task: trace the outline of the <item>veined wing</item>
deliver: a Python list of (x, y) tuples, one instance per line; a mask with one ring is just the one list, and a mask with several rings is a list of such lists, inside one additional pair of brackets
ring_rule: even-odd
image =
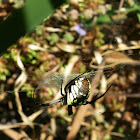
[(92, 70), (93, 71), (87, 72), (86, 72), (83, 74), (73, 74), (67, 75), (65, 78), (64, 74), (56, 72), (54, 73), (49, 73), (49, 72), (44, 75), (45, 78), (41, 81), (40, 80), (41, 85), (38, 86), (36, 90), (41, 88), (41, 86), (52, 87), (60, 88), (62, 81), (66, 81), (63, 83), (66, 84), (68, 83), (72, 80), (78, 76), (80, 77), (78, 78), (83, 77), (85, 77), (89, 79), (91, 81), (96, 72)]
[[(39, 79), (38, 78), (39, 82), (39, 85), (34, 89), (37, 90), (38, 90), (42, 88), (42, 86), (49, 87), (53, 87), (59, 89), (60, 89), (62, 81), (65, 81), (65, 85), (66, 84), (72, 80), (79, 75), (81, 74), (72, 74), (68, 75), (65, 77), (63, 73), (53, 72), (55, 73), (50, 72), (42, 73), (40, 72), (38, 75)], [(82, 77), (85, 76), (90, 79), (91, 79), (91, 76), (95, 75), (95, 72), (93, 71), (85, 73), (84, 74), (80, 76)], [(28, 77), (32, 77), (33, 75), (34, 74), (28, 73), (27, 72)], [(15, 91), (3, 91), (8, 93), (12, 93)], [(21, 90), (23, 91), (18, 91), (21, 92), (29, 92), (26, 90)]]
[[(63, 73), (53, 72), (55, 73), (50, 72), (42, 73), (41, 72), (38, 74), (39, 80), (39, 85), (34, 89), (37, 90), (38, 90), (42, 88), (43, 86), (48, 87), (53, 87), (59, 89), (60, 89), (62, 82), (63, 81), (64, 81), (64, 85), (65, 85), (78, 76), (80, 77), (78, 78), (82, 77), (86, 77), (89, 81), (92, 81), (93, 78), (96, 73), (97, 72), (93, 70), (91, 71), (83, 73), (85, 74), (79, 73), (81, 74), (71, 74), (66, 76), (65, 77)], [(23, 91), (18, 91), (21, 92), (30, 92), (26, 90), (21, 90)], [(30, 78), (32, 76), (31, 72), (29, 75), (27, 72), (27, 74)], [(4, 92), (12, 93), (15, 91), (6, 91)], [(34, 90), (29, 90), (32, 91)]]

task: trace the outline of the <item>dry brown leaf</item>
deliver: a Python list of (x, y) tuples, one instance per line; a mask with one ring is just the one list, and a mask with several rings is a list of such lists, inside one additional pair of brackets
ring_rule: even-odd
[(56, 42), (56, 46), (60, 49), (66, 52), (71, 53), (75, 53), (76, 51), (76, 49), (80, 48), (80, 46), (71, 44), (57, 43)]
[(113, 52), (107, 55), (106, 56), (106, 62), (108, 63), (112, 63), (125, 64), (136, 65), (140, 65), (140, 61), (134, 60), (127, 56), (126, 54), (119, 52), (111, 51)]
[(47, 27), (44, 29), (48, 32), (63, 32), (63, 30), (59, 28)]

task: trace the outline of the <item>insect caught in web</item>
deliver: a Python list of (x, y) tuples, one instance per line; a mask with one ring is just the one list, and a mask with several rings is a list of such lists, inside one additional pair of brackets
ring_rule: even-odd
[(109, 87), (106, 91), (106, 92), (99, 96), (98, 95), (99, 93), (95, 95), (93, 100), (89, 102), (90, 101), (87, 101), (90, 94), (91, 85), (90, 82), (86, 76), (83, 75), (86, 73), (83, 73), (81, 74), (75, 78), (70, 81), (64, 88), (65, 96), (62, 92), (62, 89), (63, 79), (61, 85), (60, 92), (62, 96), (62, 98), (53, 101), (45, 104), (42, 104), (38, 102), (35, 102), (34, 96), (34, 92), (33, 95), (33, 100), (35, 104), (35, 105), (48, 106), (61, 102), (64, 104), (62, 105), (68, 105), (68, 115), (72, 115), (73, 114), (72, 107), (72, 106), (77, 107), (81, 106), (82, 105), (92, 104), (93, 103), (105, 95), (112, 85), (110, 86)]

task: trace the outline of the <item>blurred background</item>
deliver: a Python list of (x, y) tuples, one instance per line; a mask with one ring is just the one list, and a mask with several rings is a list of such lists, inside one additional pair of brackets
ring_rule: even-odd
[[(79, 140), (140, 140), (140, 53), (140, 1), (136, 0), (71, 0), (67, 3), (65, 3), (58, 8), (50, 15), (43, 20), (41, 25), (37, 25), (35, 29), (28, 33), (28, 31), (15, 42), (13, 42), (0, 58), (0, 139), (10, 140), (12, 139), (17, 140), (21, 139), (28, 140), (70, 140), (74, 139)], [(91, 95), (88, 100), (93, 100), (95, 94), (103, 94), (107, 89), (110, 84), (114, 83), (105, 96), (91, 105), (82, 106), (78, 108), (73, 107), (73, 115), (68, 116), (68, 108), (60, 103), (47, 107), (36, 106), (32, 100), (33, 90), (35, 90), (35, 101), (45, 103), (61, 98), (60, 87), (63, 78), (64, 79), (63, 88), (71, 80), (79, 74), (87, 71), (87, 76), (91, 82)], [(25, 6), (28, 1), (20, 0), (0, 0), (0, 22), (4, 23), (13, 12)], [(40, 6), (37, 10), (41, 10)]]

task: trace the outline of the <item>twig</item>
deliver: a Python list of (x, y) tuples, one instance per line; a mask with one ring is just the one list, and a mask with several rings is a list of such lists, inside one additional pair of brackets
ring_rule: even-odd
[(56, 132), (56, 121), (54, 117), (52, 117), (50, 121), (51, 121), (51, 128), (53, 133), (55, 134)]
[(122, 94), (112, 93), (114, 94), (110, 94), (104, 95), (107, 97), (108, 96), (112, 97), (110, 96), (114, 97), (113, 96), (117, 97), (124, 96), (128, 98), (140, 98), (140, 93), (136, 93), (128, 94), (126, 93)]
[(119, 17), (122, 6), (123, 8), (124, 0), (121, 0), (119, 6), (119, 10), (118, 13), (119, 11), (118, 16)]
[(15, 140), (25, 139), (26, 140), (30, 140), (32, 139), (28, 139), (23, 135), (19, 133), (14, 130), (10, 129), (5, 129), (7, 130), (3, 130), (3, 134), (4, 133), (12, 139)]
[[(97, 69), (99, 68), (103, 69), (115, 66), (119, 64), (134, 65), (140, 65), (140, 61), (136, 60), (134, 60), (128, 57), (126, 60), (126, 56), (124, 60), (123, 58), (123, 62), (120, 57), (120, 60), (116, 59), (110, 59), (106, 60), (106, 62), (111, 63), (113, 64), (109, 64), (103, 67), (100, 67), (92, 64), (94, 63), (96, 59), (94, 57), (90, 63), (90, 67), (93, 68)], [(129, 47), (127, 44), (121, 43), (118, 44), (118, 48), (113, 50), (109, 50), (101, 54), (103, 56), (109, 55), (110, 53), (110, 55), (114, 52), (124, 51), (127, 50), (140, 49), (140, 47), (139, 42), (136, 42), (132, 41), (129, 43), (134, 45), (132, 46), (129, 45)], [(109, 45), (105, 45), (101, 47), (101, 49), (104, 48), (104, 49), (109, 47), (107, 46)], [(110, 48), (114, 48), (116, 47), (111, 44), (110, 45)]]
[(41, 109), (43, 110), (38, 110), (38, 111), (29, 116), (28, 117), (30, 121), (33, 121), (45, 110)]
[(27, 79), (27, 77), (24, 66), (21, 60), (20, 59), (20, 50), (17, 55), (17, 63), (22, 72), (18, 78), (16, 79), (14, 87), (15, 97), (15, 99), (17, 107), (18, 113), (20, 114), (21, 118), (24, 122), (27, 122), (31, 124), (31, 121), (29, 119), (23, 112), (21, 103), (18, 91), (19, 91), (19, 90), (26, 81)]
[(125, 138), (125, 135), (120, 133), (114, 132), (109, 132), (109, 134), (115, 136), (123, 138)]
[[(29, 123), (21, 122), (21, 123), (7, 124), (0, 124), (0, 130), (8, 129), (21, 127), (22, 126), (26, 126), (31, 124)], [(39, 126), (43, 128), (45, 126), (43, 124), (37, 123), (32, 123), (35, 125)]]

